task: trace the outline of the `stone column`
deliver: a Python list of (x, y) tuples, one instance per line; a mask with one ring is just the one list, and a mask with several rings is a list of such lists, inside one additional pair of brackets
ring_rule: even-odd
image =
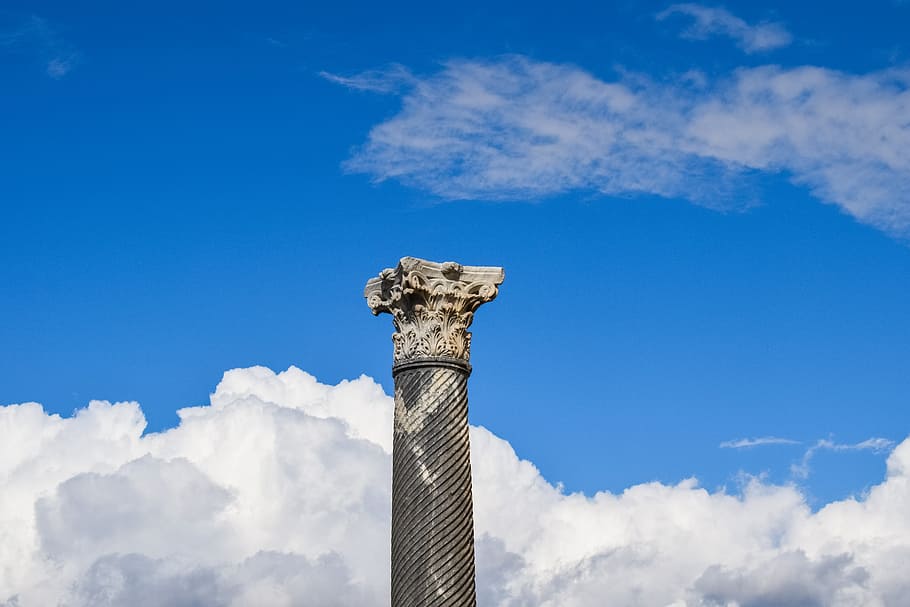
[(387, 269), (368, 282), (364, 293), (373, 314), (391, 313), (395, 327), (393, 376), (395, 383), (392, 512), (392, 607), (476, 606), (473, 515), (467, 405), (467, 380), (472, 368), (469, 363), (471, 333), (467, 331), (477, 307), (495, 298), (504, 276), (503, 268), (463, 266), (453, 262), (437, 263), (406, 257), (393, 269)]

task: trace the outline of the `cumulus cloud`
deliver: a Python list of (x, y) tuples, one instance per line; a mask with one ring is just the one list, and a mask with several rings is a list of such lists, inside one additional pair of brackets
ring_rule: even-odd
[(789, 45), (793, 37), (782, 24), (771, 22), (764, 22), (756, 24), (750, 24), (721, 7), (710, 7), (693, 3), (681, 3), (672, 5), (657, 15), (657, 20), (664, 20), (676, 15), (682, 15), (691, 19), (692, 24), (682, 32), (682, 36), (690, 39), (703, 40), (715, 36), (724, 36), (734, 40), (741, 49), (748, 53), (771, 50)]
[(784, 553), (775, 560), (763, 563), (751, 570), (728, 571), (717, 565), (711, 567), (695, 582), (695, 588), (707, 604), (722, 607), (730, 605), (781, 607), (824, 607), (838, 604), (839, 596), (864, 596), (869, 574), (864, 568), (856, 566), (848, 555), (826, 556), (815, 562), (810, 561), (802, 551)]
[[(145, 420), (137, 403), (92, 402), (69, 419), (47, 413), (36, 403), (0, 407), (0, 603), (5, 607), (160, 605), (191, 606), (388, 605), (392, 400), (367, 376), (330, 387), (295, 367), (279, 374), (258, 367), (227, 372), (206, 406), (183, 408), (177, 428), (144, 435)], [(482, 428), (471, 428), (480, 605), (509, 606), (706, 606), (821, 605), (827, 606), (902, 605), (910, 589), (905, 564), (910, 558), (910, 439), (897, 446), (889, 456), (886, 478), (862, 499), (838, 500), (814, 513), (796, 488), (751, 481), (740, 495), (706, 491), (692, 478), (673, 485), (646, 482), (619, 493), (567, 494), (544, 479), (534, 465), (517, 457), (509, 444)]]
[(345, 164), (346, 170), (369, 174), (377, 181), (394, 179), (447, 199), (527, 200), (574, 191), (594, 191), (609, 195), (650, 194), (684, 199), (713, 208), (743, 208), (757, 201), (756, 176), (779, 173), (861, 221), (896, 235), (910, 234), (910, 154), (910, 71), (893, 69), (856, 75), (825, 68), (764, 66), (740, 69), (713, 82), (697, 72), (666, 84), (630, 73), (613, 80), (603, 80), (575, 66), (541, 62), (516, 55), (489, 60), (452, 60), (440, 71), (414, 80), (402, 95), (401, 112), (372, 128), (366, 141)]

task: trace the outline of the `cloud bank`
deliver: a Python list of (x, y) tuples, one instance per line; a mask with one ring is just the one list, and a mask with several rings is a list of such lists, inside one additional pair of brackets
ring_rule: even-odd
[[(898, 236), (910, 235), (910, 105), (910, 69), (892, 69), (858, 75), (819, 67), (761, 66), (741, 69), (715, 80), (693, 71), (672, 82), (656, 82), (642, 75), (626, 74), (615, 80), (603, 80), (575, 66), (535, 61), (520, 55), (488, 60), (454, 60), (444, 64), (440, 72), (412, 79), (404, 90), (400, 113), (372, 128), (367, 139), (344, 165), (348, 171), (366, 173), (377, 181), (393, 179), (448, 199), (531, 200), (573, 191), (590, 191), (619, 196), (646, 194), (683, 199), (713, 208), (742, 208), (757, 201), (756, 178), (777, 173), (861, 221)], [(374, 71), (362, 83), (353, 76), (357, 88), (381, 89)], [(395, 75), (395, 87), (403, 81)]]
[[(137, 403), (93, 402), (70, 418), (49, 415), (35, 403), (0, 407), (0, 603), (7, 607), (155, 605), (258, 606), (388, 606), (388, 583), (392, 400), (367, 376), (330, 387), (295, 367), (279, 374), (256, 367), (227, 372), (207, 405), (180, 410), (180, 425), (163, 433), (142, 435), (145, 421)], [(895, 606), (905, 604), (910, 588), (906, 567), (910, 554), (910, 439), (889, 455), (886, 478), (862, 499), (833, 502), (814, 514), (796, 488), (766, 485), (754, 479), (740, 496), (704, 491), (693, 478), (674, 485), (650, 483), (633, 486), (621, 493), (567, 494), (546, 481), (531, 463), (518, 458), (508, 443), (482, 428), (472, 428), (479, 604), (489, 606), (731, 606)]]

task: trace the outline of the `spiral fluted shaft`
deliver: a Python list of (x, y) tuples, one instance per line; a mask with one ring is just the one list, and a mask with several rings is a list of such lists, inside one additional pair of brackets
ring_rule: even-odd
[(396, 331), (393, 335), (395, 392), (392, 512), (392, 607), (476, 607), (472, 493), (468, 421), (467, 380), (470, 373), (471, 326), (476, 309), (496, 298), (505, 273), (501, 267), (466, 266), (452, 261), (440, 263), (404, 256), (396, 268), (387, 268), (368, 281), (363, 293), (373, 314), (391, 314)]
[(468, 420), (467, 381), (470, 369), (466, 363), (426, 361), (395, 366), (395, 398), (392, 523), (392, 607), (472, 607), (476, 606), (472, 494)]

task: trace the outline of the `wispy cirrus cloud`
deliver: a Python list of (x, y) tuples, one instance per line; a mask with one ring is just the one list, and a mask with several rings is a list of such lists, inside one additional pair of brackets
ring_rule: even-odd
[(370, 174), (377, 183), (391, 178), (446, 199), (533, 200), (574, 191), (593, 191), (616, 196), (649, 194), (682, 199), (713, 208), (744, 208), (757, 200), (756, 176), (778, 174), (807, 189), (822, 202), (833, 204), (860, 221), (897, 236), (910, 236), (910, 124), (910, 69), (894, 69), (858, 74), (811, 66), (788, 68), (772, 65), (741, 69), (717, 79), (683, 77), (671, 82), (656, 82), (642, 74), (627, 73), (607, 81), (573, 65), (542, 62), (515, 55), (486, 60), (451, 60), (436, 73), (404, 79), (396, 73), (386, 83), (377, 71), (337, 81), (353, 88), (390, 92), (401, 86), (401, 112), (371, 129), (366, 141), (343, 166), (349, 171)]
[[(845, 452), (853, 452), (866, 451), (878, 454), (886, 453), (894, 448), (895, 444), (892, 440), (879, 437), (874, 437), (855, 443), (839, 443), (831, 439), (820, 439), (810, 444), (799, 460), (790, 466), (790, 473), (796, 479), (807, 479), (811, 471), (810, 462), (819, 451)], [(748, 449), (756, 447), (774, 445), (802, 445), (801, 441), (787, 438), (772, 436), (745, 438), (721, 442), (718, 447), (728, 449)]]
[(693, 3), (682, 3), (672, 5), (655, 16), (660, 21), (679, 15), (690, 18), (692, 22), (681, 34), (684, 38), (702, 40), (715, 36), (722, 36), (732, 39), (744, 51), (748, 53), (767, 51), (786, 46), (792, 42), (793, 37), (781, 23), (765, 22), (751, 24), (721, 7), (711, 7)]
[(791, 472), (795, 477), (804, 479), (808, 477), (810, 472), (810, 464), (813, 457), (820, 451), (847, 452), (868, 451), (874, 453), (885, 453), (894, 448), (895, 444), (892, 440), (879, 437), (874, 437), (855, 443), (838, 443), (830, 439), (820, 439), (805, 452), (801, 460), (791, 466)]
[(719, 445), (720, 448), (727, 448), (738, 449), (749, 448), (758, 446), (773, 445), (799, 445), (800, 441), (780, 437), (768, 436), (763, 437), (747, 438), (721, 442)]
[(319, 72), (319, 76), (331, 82), (356, 90), (387, 94), (400, 92), (403, 88), (416, 82), (412, 73), (405, 67), (399, 64), (393, 64), (385, 68), (363, 72), (350, 76), (343, 76), (325, 71)]
[(45, 73), (51, 78), (60, 79), (72, 71), (79, 61), (80, 55), (73, 47), (61, 38), (47, 20), (35, 15), (14, 19), (0, 27), (0, 49), (36, 58), (42, 63)]

